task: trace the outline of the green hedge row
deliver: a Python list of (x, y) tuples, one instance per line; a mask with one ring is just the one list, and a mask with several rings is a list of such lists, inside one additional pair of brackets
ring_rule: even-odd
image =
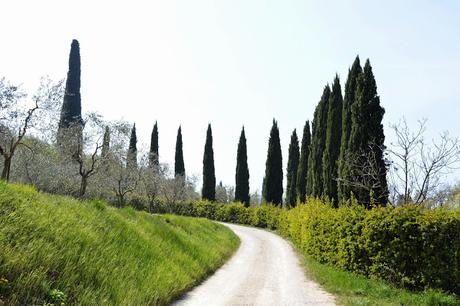
[(378, 208), (367, 210), (358, 205), (343, 206), (337, 209), (331, 208), (329, 204), (311, 198), (307, 203), (288, 210), (266, 205), (254, 208), (246, 208), (241, 204), (220, 204), (200, 201), (156, 207), (156, 212), (166, 212), (189, 216), (202, 217), (225, 222), (237, 223), (277, 230), (282, 235), (289, 239), (301, 250), (322, 263), (326, 263), (373, 278), (385, 279), (397, 286), (415, 290), (422, 290), (428, 288), (438, 288), (460, 295), (460, 211), (452, 211), (441, 209), (426, 209), (421, 207), (409, 206), (394, 208)]

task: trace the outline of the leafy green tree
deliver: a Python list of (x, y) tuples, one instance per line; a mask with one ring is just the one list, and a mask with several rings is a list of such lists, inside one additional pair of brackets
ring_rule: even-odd
[[(384, 143), (385, 139), (382, 122), (385, 110), (380, 105), (380, 100), (377, 94), (377, 88), (375, 80), (369, 60), (367, 60), (363, 70), (363, 74), (358, 78), (356, 97), (356, 101), (352, 106), (352, 125), (349, 143), (349, 158), (352, 159), (358, 167), (351, 167), (350, 176), (351, 190), (359, 202), (370, 208), (373, 203), (385, 206), (388, 200), (388, 188), (386, 178), (386, 166), (383, 153), (385, 148)], [(366, 165), (368, 166), (364, 169), (358, 165)]]
[(263, 193), (264, 200), (269, 203), (272, 203), (279, 206), (282, 204), (283, 186), (282, 154), (281, 149), (279, 133), (277, 123), (274, 119), (270, 134), (268, 150), (267, 155), (265, 175)]
[(249, 186), (249, 172), (247, 160), (247, 151), (245, 131), (243, 126), (241, 133), (238, 145), (237, 156), (237, 162), (235, 179), (236, 183), (235, 188), (235, 201), (239, 201), (243, 203), (248, 208), (250, 203)]
[(151, 168), (158, 167), (159, 165), (159, 155), (158, 134), (158, 129), (157, 122), (155, 122), (151, 135), (151, 139), (149, 155), (149, 165)]
[(356, 92), (358, 80), (362, 72), (359, 56), (357, 56), (351, 68), (348, 73), (348, 77), (345, 86), (345, 93), (342, 110), (342, 131), (340, 151), (338, 167), (339, 178), (338, 185), (338, 195), (339, 201), (347, 201), (350, 197), (350, 187), (347, 183), (350, 179), (351, 162), (348, 150), (350, 136), (352, 123), (352, 106), (355, 102), (356, 98)]
[(136, 169), (138, 164), (137, 163), (137, 140), (136, 129), (136, 125), (134, 124), (132, 128), (130, 138), (128, 151), (127, 156), (127, 169)]
[(338, 159), (340, 154), (342, 119), (342, 108), (343, 100), (341, 90), (340, 81), (337, 75), (336, 76), (333, 83), (332, 90), (329, 100), (327, 120), (326, 143), (323, 155), (322, 167), (323, 169), (323, 194), (331, 199), (336, 207), (338, 207), (337, 181), (338, 177)]
[(321, 99), (316, 108), (314, 113), (312, 141), (308, 164), (307, 183), (307, 195), (318, 197), (323, 196), (323, 182), (322, 159), (323, 153), (325, 149), (326, 139), (327, 119), (329, 99), (331, 92), (330, 86), (328, 84), (324, 89)]
[(185, 170), (183, 154), (183, 144), (182, 139), (181, 126), (179, 126), (176, 140), (175, 157), (175, 177), (179, 176), (184, 177), (185, 175)]
[(308, 158), (310, 151), (311, 138), (310, 125), (309, 121), (306, 121), (303, 131), (301, 152), (300, 153), (300, 157), (297, 176), (297, 187), (296, 187), (298, 199), (303, 204), (306, 200), (306, 193), (308, 162)]
[(202, 194), (202, 198), (211, 201), (215, 201), (215, 193), (216, 183), (214, 161), (213, 147), (212, 144), (213, 142), (211, 124), (208, 125), (206, 140), (204, 151), (203, 164), (203, 181)]
[(286, 206), (291, 207), (295, 207), (297, 200), (297, 192), (296, 188), (297, 184), (297, 175), (300, 155), (299, 150), (299, 144), (297, 134), (295, 128), (291, 137), (291, 141), (289, 147), (289, 152), (287, 170), (287, 177), (286, 200)]

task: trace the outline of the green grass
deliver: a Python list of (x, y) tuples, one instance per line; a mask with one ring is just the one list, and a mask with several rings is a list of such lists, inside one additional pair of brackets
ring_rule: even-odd
[(426, 305), (460, 305), (460, 299), (454, 295), (450, 295), (436, 290), (428, 290), (424, 292), (412, 292), (407, 290), (395, 288), (381, 280), (374, 280), (342, 270), (332, 266), (322, 264), (308, 256), (303, 256), (303, 262), (307, 273), (310, 277), (321, 285), (324, 289), (332, 294), (336, 297), (336, 302), (342, 305), (377, 305), (381, 306), (390, 305), (415, 305), (419, 306)]
[(33, 188), (20, 185), (10, 185), (0, 182), (0, 304), (11, 305), (41, 305), (63, 301), (68, 305), (163, 305), (185, 292), (223, 264), (239, 246), (239, 240), (230, 230), (221, 225), (202, 219), (166, 215), (158, 216), (136, 211), (130, 208), (115, 209), (100, 201), (89, 201), (83, 202), (68, 198), (37, 193)]

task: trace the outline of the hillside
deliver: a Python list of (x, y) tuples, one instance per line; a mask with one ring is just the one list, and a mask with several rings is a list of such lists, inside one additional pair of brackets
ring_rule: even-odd
[(151, 215), (128, 208), (115, 209), (100, 201), (79, 201), (69, 198), (38, 193), (33, 188), (20, 185), (10, 185), (0, 181), (0, 305), (54, 304), (115, 305), (148, 305), (165, 304), (191, 287), (225, 262), (238, 246), (239, 240), (229, 229), (206, 220), (166, 215), (161, 216)]

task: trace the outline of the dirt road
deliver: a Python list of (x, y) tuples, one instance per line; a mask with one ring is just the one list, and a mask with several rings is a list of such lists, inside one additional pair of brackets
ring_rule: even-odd
[(316, 283), (307, 279), (296, 255), (289, 243), (275, 234), (263, 230), (230, 224), (225, 224), (237, 234), (241, 241), (241, 246), (231, 259), (211, 277), (188, 293), (172, 305), (207, 305), (211, 306), (226, 305), (290, 305), (334, 305), (334, 298), (319, 287)]

